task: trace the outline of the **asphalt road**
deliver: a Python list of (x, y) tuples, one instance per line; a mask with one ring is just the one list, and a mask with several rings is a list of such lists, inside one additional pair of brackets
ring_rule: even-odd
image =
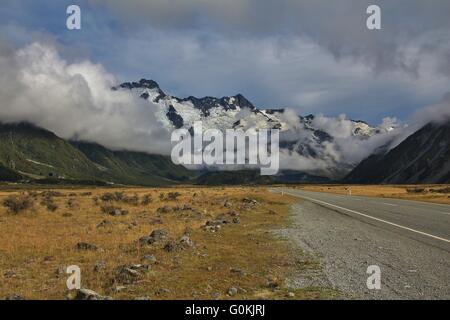
[[(450, 299), (450, 206), (413, 201), (322, 193), (300, 190), (284, 189), (283, 193), (302, 198), (292, 209), (293, 226), (284, 232), (287, 237), (319, 258), (323, 265), (326, 279), (317, 279), (317, 283), (311, 282), (311, 274), (296, 280), (298, 286), (328, 285), (341, 291), (346, 297), (361, 299)], [(381, 271), (381, 290), (367, 288), (368, 266), (378, 266)]]

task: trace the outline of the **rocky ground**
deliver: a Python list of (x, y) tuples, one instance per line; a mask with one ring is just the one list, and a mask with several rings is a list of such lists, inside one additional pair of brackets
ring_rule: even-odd
[[(8, 299), (263, 299), (306, 299), (329, 298), (335, 294), (331, 291), (313, 286), (293, 287), (288, 279), (294, 274), (315, 264), (306, 255), (294, 250), (286, 241), (275, 236), (273, 230), (283, 228), (288, 222), (288, 210), (293, 198), (270, 193), (262, 188), (234, 188), (178, 188), (156, 189), (129, 188), (93, 189), (20, 189), (0, 191), (0, 297)], [(82, 290), (68, 290), (66, 268), (72, 265), (80, 266)]]

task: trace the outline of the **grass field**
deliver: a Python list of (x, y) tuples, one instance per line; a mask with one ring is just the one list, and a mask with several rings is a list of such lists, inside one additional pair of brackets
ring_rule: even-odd
[(130, 188), (92, 189), (13, 189), (0, 191), (0, 298), (19, 296), (26, 299), (65, 299), (70, 293), (66, 286), (68, 265), (78, 265), (81, 269), (81, 286), (116, 299), (308, 299), (329, 298), (334, 292), (319, 288), (294, 289), (286, 287), (286, 279), (305, 265), (305, 261), (298, 262), (299, 252), (293, 249), (284, 241), (275, 237), (272, 231), (284, 227), (288, 221), (288, 208), (293, 199), (268, 192), (265, 188), (184, 188), (159, 189)]
[(294, 187), (312, 191), (336, 193), (337, 194), (349, 194), (350, 191), (352, 195), (392, 198), (420, 201), (439, 203), (446, 204), (450, 204), (450, 185), (302, 185)]

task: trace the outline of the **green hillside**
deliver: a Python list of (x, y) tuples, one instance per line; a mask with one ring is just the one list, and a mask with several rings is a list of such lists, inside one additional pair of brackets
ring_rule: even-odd
[(194, 173), (181, 166), (173, 164), (170, 158), (166, 156), (156, 155), (152, 155), (140, 152), (122, 151), (112, 151), (100, 145), (94, 143), (78, 142), (71, 142), (71, 144), (85, 154), (97, 167), (105, 178), (113, 182), (118, 182), (126, 184), (155, 185), (173, 184), (175, 182), (186, 182), (194, 177)]
[(27, 177), (35, 179), (43, 179), (48, 178), (88, 180), (95, 179), (98, 175), (99, 171), (93, 163), (81, 152), (66, 141), (58, 137), (54, 134), (48, 131), (26, 123), (21, 123), (17, 124), (4, 124), (0, 125), (0, 164), (8, 169)]
[(16, 182), (17, 181), (21, 180), (23, 177), (19, 174), (12, 170), (1, 165), (0, 166), (0, 181)]
[(69, 142), (56, 136), (51, 132), (27, 123), (20, 123), (16, 124), (0, 124), (0, 181), (33, 180), (37, 182), (63, 182), (72, 183), (78, 181), (83, 181), (87, 183), (108, 183), (142, 185), (166, 185), (188, 180), (193, 177), (192, 173), (183, 167), (174, 165), (168, 157), (137, 152), (121, 151), (112, 151), (97, 144), (80, 142)]

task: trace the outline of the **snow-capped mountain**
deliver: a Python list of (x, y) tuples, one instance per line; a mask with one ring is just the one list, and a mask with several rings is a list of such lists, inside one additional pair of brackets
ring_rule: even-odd
[(114, 90), (123, 89), (127, 89), (152, 103), (157, 106), (156, 114), (159, 120), (168, 128), (188, 128), (192, 127), (195, 121), (202, 121), (204, 129), (215, 128), (220, 129), (241, 128), (246, 129), (251, 127), (264, 128), (277, 128), (283, 130), (287, 130), (288, 126), (277, 116), (285, 110), (259, 110), (240, 93), (235, 96), (219, 98), (210, 97), (198, 98), (191, 96), (183, 99), (165, 94), (155, 81), (142, 79), (138, 82), (130, 82), (122, 84)]
[[(168, 130), (180, 128), (191, 129), (195, 121), (202, 121), (204, 129), (213, 128), (223, 130), (234, 128), (240, 128), (246, 130), (251, 128), (262, 129), (280, 129), (280, 147), (287, 157), (303, 157), (299, 160), (320, 160), (321, 164), (318, 168), (310, 168), (304, 171), (335, 178), (342, 177), (358, 164), (361, 159), (349, 159), (344, 155), (339, 155), (340, 148), (339, 141), (348, 141), (348, 137), (359, 143), (368, 140), (377, 135), (385, 134), (394, 129), (393, 126), (373, 127), (362, 121), (356, 121), (343, 118), (336, 118), (335, 121), (339, 127), (334, 128), (323, 122), (323, 116), (310, 115), (303, 117), (284, 109), (260, 109), (255, 106), (241, 94), (233, 96), (219, 98), (211, 97), (197, 98), (192, 96), (185, 98), (180, 98), (166, 94), (155, 81), (142, 79), (138, 82), (126, 82), (112, 90), (128, 90), (132, 93), (148, 101), (150, 106), (155, 108), (155, 116)], [(290, 161), (289, 166), (285, 169), (297, 169), (294, 161)]]

